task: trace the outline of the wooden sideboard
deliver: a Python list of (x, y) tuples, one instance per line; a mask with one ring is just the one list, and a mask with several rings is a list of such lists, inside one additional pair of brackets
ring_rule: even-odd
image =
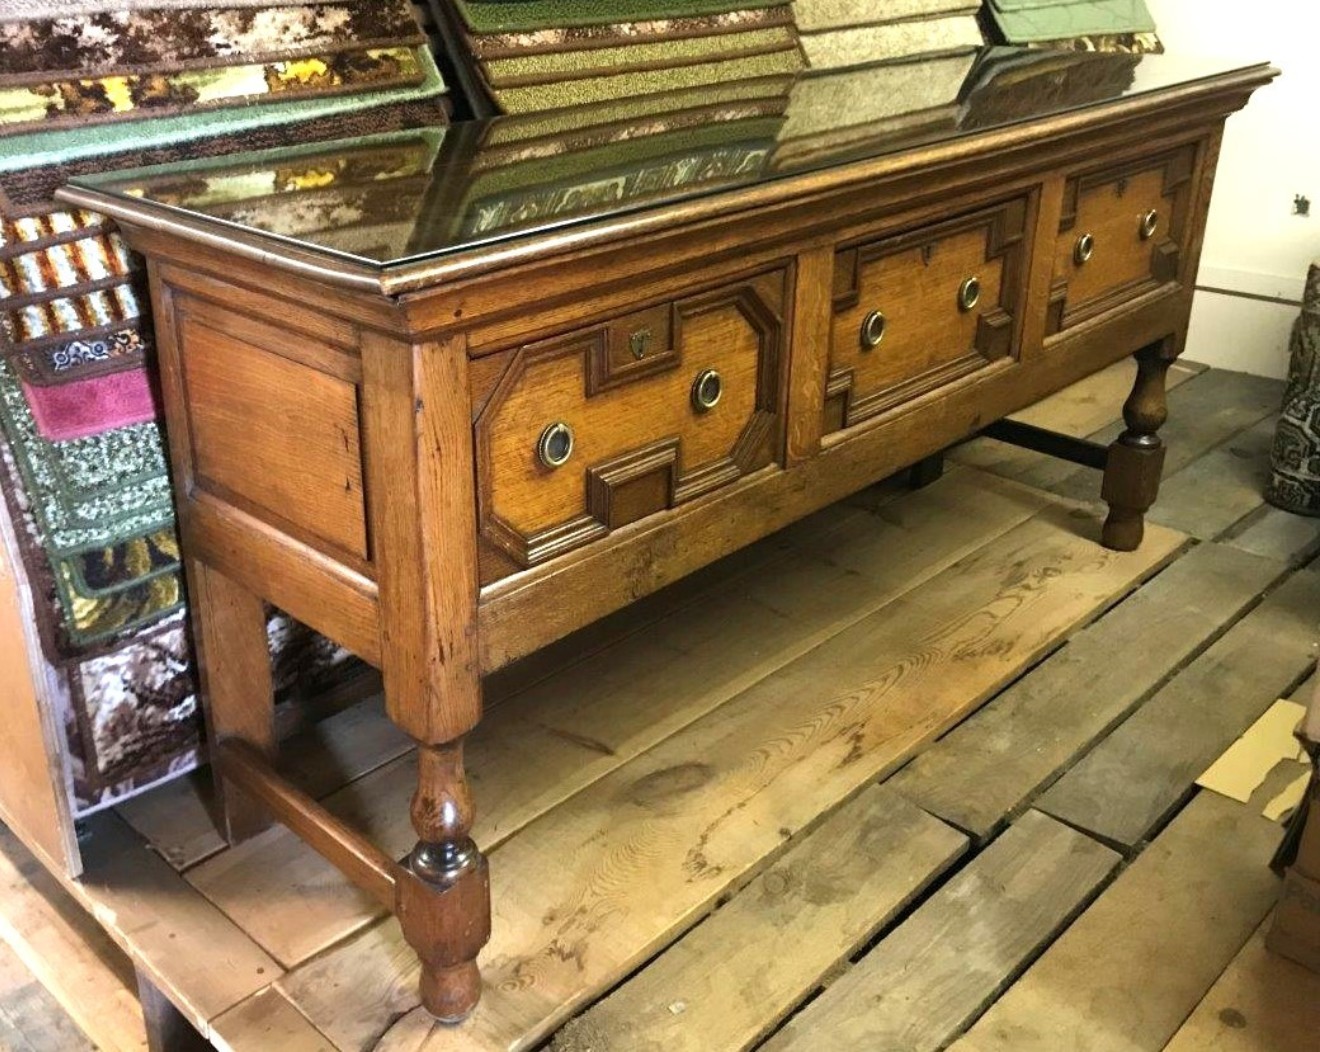
[[(463, 767), (463, 737), (480, 721), (482, 676), (831, 502), (983, 430), (1011, 413), (1131, 353), (1140, 364), (1123, 435), (1109, 450), (1073, 452), (1104, 470), (1105, 544), (1134, 549), (1161, 475), (1165, 372), (1183, 344), (1224, 119), (1275, 74), (1269, 67), (1199, 64), (1170, 57), (995, 51), (972, 57), (960, 94), (840, 131), (819, 114), (794, 113), (796, 85), (776, 114), (709, 111), (655, 140), (623, 124), (540, 140), (529, 126), (499, 122), (449, 130), (442, 139), (400, 136), (89, 180), (64, 193), (67, 202), (113, 215), (148, 264), (203, 687), (231, 840), (251, 834), (275, 815), (394, 912), (423, 963), (423, 1003), (440, 1019), (461, 1020), (480, 997), (477, 957), (490, 932), (487, 862), (469, 836), (474, 809)], [(276, 605), (382, 668), (389, 714), (419, 745), (415, 852), (398, 863), (278, 775), (263, 604)]]

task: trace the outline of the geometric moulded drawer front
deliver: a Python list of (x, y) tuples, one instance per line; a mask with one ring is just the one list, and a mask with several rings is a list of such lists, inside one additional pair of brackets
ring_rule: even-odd
[(1015, 352), (1024, 285), (1025, 235), (1028, 201), (1025, 195), (943, 223), (843, 248), (836, 255), (833, 317), (824, 424), (827, 433), (856, 425), (910, 399), (971, 374)]
[(1177, 280), (1188, 232), (1197, 146), (1189, 145), (1153, 158), (1147, 157), (1074, 176), (1067, 181), (1055, 258), (1048, 331), (1052, 334), (1124, 305), (1138, 296)]
[(787, 274), (780, 268), (714, 289), (656, 304), (558, 338), (518, 348), (475, 422), (479, 515), (484, 549), (499, 552), (498, 560), (483, 557), (483, 581), (542, 563), (645, 517), (692, 500), (774, 463), (781, 443), (780, 374), (786, 352), (783, 319)]

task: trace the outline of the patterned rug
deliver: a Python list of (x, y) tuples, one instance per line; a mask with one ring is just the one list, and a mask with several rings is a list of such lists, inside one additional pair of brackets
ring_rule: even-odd
[(455, 64), (463, 68), (500, 113), (527, 114), (596, 105), (640, 97), (651, 99), (663, 110), (665, 96), (701, 88), (713, 89), (741, 81), (794, 76), (804, 65), (791, 7), (782, 0), (642, 0), (622, 5), (597, 0), (429, 0), (438, 23), (455, 27)]
[(960, 15), (975, 15), (981, 7), (981, 0), (884, 0), (880, 4), (863, 0), (793, 0), (794, 13), (800, 30), (804, 33), (817, 32), (875, 24)]
[[(40, 636), (64, 716), (75, 773), (75, 813), (87, 813), (198, 762), (199, 725), (188, 640), (186, 607), (154, 381), (154, 365), (141, 269), (105, 217), (56, 204), (52, 193), (73, 175), (233, 153), (238, 150), (346, 139), (445, 125), (444, 87), (406, 0), (278, 4), (0, 2), (0, 488), (37, 611)], [(285, 686), (338, 675), (348, 656), (272, 610), (270, 629), (278, 682)], [(388, 196), (390, 178), (408, 178), (405, 166), (378, 172), (382, 199)]]
[(791, 91), (787, 115), (773, 159), (776, 169), (816, 167), (842, 154), (883, 144), (885, 149), (896, 149), (930, 136), (956, 128), (960, 117), (959, 97), (977, 58), (974, 52), (820, 72), (798, 79)]
[(300, 97), (358, 93), (374, 89), (418, 85), (425, 79), (417, 48), (399, 47), (336, 52), (305, 59), (237, 64), (163, 74), (147, 73), (78, 79), (58, 78), (20, 86), (0, 87), (0, 128), (13, 132), (147, 118), (238, 105), (269, 104)]
[[(48, 18), (69, 17), (120, 12), (142, 6), (162, 10), (184, 10), (196, 8), (216, 8), (215, 0), (142, 0), (136, 3), (126, 0), (0, 0), (0, 23)], [(281, 6), (277, 0), (225, 0), (225, 6), (235, 8), (267, 8)]]
[(987, 0), (981, 17), (989, 39), (995, 42), (1045, 49), (1138, 54), (1163, 52), (1164, 48), (1156, 30), (1156, 25), (1145, 0)]
[(309, 84), (306, 91), (293, 92), (261, 105), (234, 104), (212, 109), (189, 110), (170, 116), (151, 115), (147, 120), (100, 120), (54, 130), (44, 129), (21, 133), (0, 123), (0, 136), (5, 138), (5, 148), (0, 151), (0, 173), (29, 171), (43, 166), (68, 164), (80, 160), (113, 157), (118, 154), (198, 142), (216, 137), (249, 134), (277, 134), (277, 127), (378, 109), (391, 104), (408, 104), (423, 100), (441, 100), (434, 104), (448, 112), (443, 96), (446, 89), (428, 49), (421, 47), (411, 50), (409, 62), (420, 70), (421, 80), (413, 86), (383, 87), (356, 93), (345, 93), (337, 84), (327, 83), (325, 93), (317, 94)]
[(47, 83), (59, 78), (151, 77), (193, 69), (207, 69), (245, 63), (272, 63), (315, 59), (324, 55), (426, 43), (406, 3), (381, 3), (376, 0), (354, 0), (246, 10), (220, 6), (172, 12), (156, 10), (127, 10), (91, 16), (50, 18), (0, 24), (0, 87)]
[(288, 237), (307, 238), (333, 250), (373, 258), (405, 255), (427, 205), (438, 154), (447, 137), (445, 128), (430, 126), (413, 130), (307, 144), (278, 150), (270, 167), (262, 167), (263, 152), (244, 152), (228, 158), (195, 159), (159, 176), (149, 172), (128, 174), (133, 186), (151, 194), (151, 199), (185, 209), (204, 204), (207, 213), (234, 223)]
[(969, 52), (984, 43), (977, 17), (980, 0), (888, 0), (884, 3), (863, 3), (858, 0), (794, 0), (793, 7), (808, 65), (814, 69), (840, 70), (888, 62), (903, 62)]
[(721, 0), (612, 0), (451, 0), (473, 33), (525, 32), (553, 27), (604, 25), (727, 14), (730, 10), (765, 8), (782, 5), (783, 0), (748, 0), (735, 4)]
[[(635, 206), (657, 198), (672, 199), (679, 195), (745, 183), (766, 168), (782, 118), (782, 99), (763, 107), (730, 107), (689, 128), (679, 115), (660, 126), (650, 117), (630, 123), (525, 142), (470, 178), (457, 212), (461, 234), (473, 237), (505, 236), (532, 225), (584, 216), (606, 207)], [(758, 109), (772, 110), (772, 115), (759, 115)]]
[(1144, 0), (987, 0), (987, 13), (1005, 42), (1021, 44), (1123, 34), (1155, 33), (1156, 25)]
[(1102, 60), (1086, 59), (1070, 46), (1038, 50), (1020, 49), (995, 49), (983, 58), (974, 69), (964, 90), (964, 114), (961, 125), (968, 130), (987, 125), (997, 126), (1016, 119), (1025, 119), (1037, 114), (1055, 98), (1074, 106), (1110, 98), (1127, 90), (1134, 81), (1139, 55), (1123, 52), (1109, 54)]

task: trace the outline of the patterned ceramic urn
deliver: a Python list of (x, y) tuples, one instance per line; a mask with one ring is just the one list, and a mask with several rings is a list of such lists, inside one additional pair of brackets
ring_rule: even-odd
[(1272, 453), (1272, 476), (1265, 497), (1273, 504), (1290, 511), (1310, 515), (1320, 515), (1320, 264), (1313, 264), (1309, 272), (1301, 313), (1293, 331), (1288, 382)]

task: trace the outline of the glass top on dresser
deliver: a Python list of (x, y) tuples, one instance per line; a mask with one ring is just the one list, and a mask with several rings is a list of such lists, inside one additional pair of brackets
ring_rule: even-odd
[(1170, 56), (985, 48), (978, 51), (787, 78), (768, 79), (545, 113), (310, 144), (74, 179), (74, 185), (164, 208), (176, 214), (241, 228), (370, 267), (386, 269), (795, 176), (938, 144), (1254, 68), (1254, 64)]

